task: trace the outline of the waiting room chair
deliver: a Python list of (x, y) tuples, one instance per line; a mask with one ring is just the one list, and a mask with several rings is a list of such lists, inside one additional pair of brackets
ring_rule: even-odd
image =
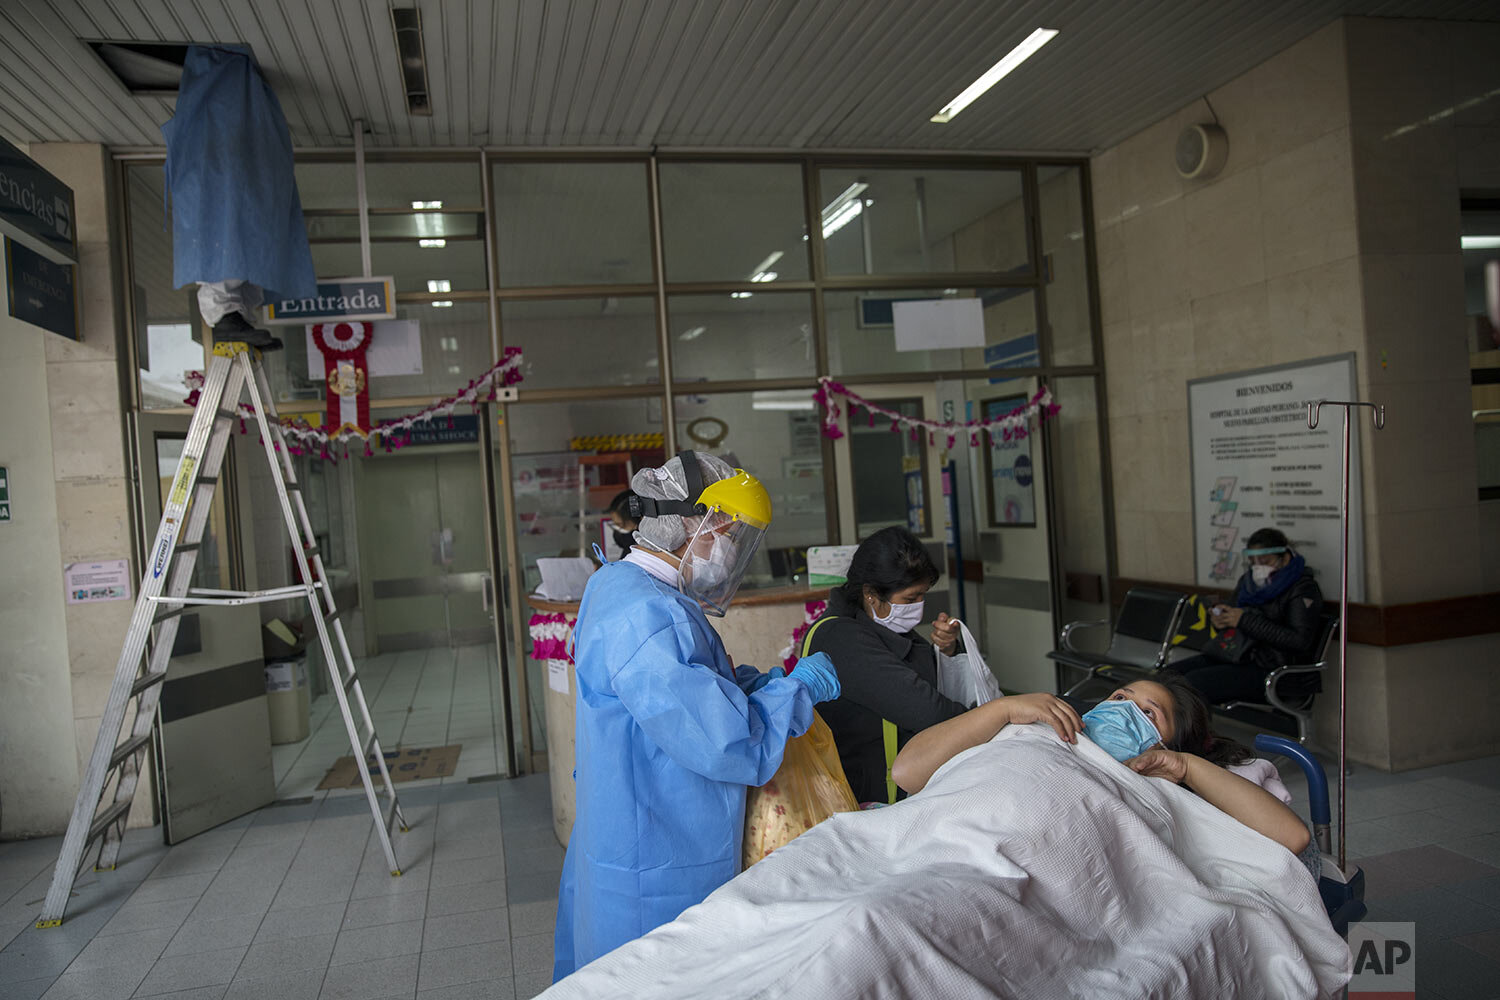
[(1085, 677), (1062, 692), (1069, 697), (1111, 668), (1122, 668), (1128, 671), (1147, 673), (1157, 670), (1165, 663), (1187, 599), (1184, 593), (1136, 586), (1127, 592), (1112, 632), (1108, 649), (1102, 655), (1076, 649), (1072, 643), (1073, 634), (1080, 629), (1110, 625), (1108, 620), (1072, 622), (1064, 626), (1059, 637), (1059, 648), (1046, 655), (1058, 663), (1058, 688), (1062, 689), (1065, 669), (1084, 670)]
[[(1313, 646), (1313, 662), (1293, 663), (1269, 672), (1265, 679), (1265, 702), (1234, 701), (1213, 707), (1215, 712), (1234, 718), (1246, 710), (1262, 715), (1278, 712), (1289, 718), (1295, 727), (1298, 742), (1305, 745), (1312, 733), (1312, 701), (1321, 688), (1321, 672), (1327, 667), (1328, 653), (1337, 635), (1339, 624), (1337, 614), (1324, 613), (1322, 617), (1319, 634)], [(1283, 686), (1279, 683), (1288, 676), (1298, 679)]]

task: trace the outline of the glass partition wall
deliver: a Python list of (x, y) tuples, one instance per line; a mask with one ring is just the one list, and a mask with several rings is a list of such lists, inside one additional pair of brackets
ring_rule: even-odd
[[(364, 173), (373, 274), (395, 277), (399, 318), (412, 340), (405, 369), (370, 379), (371, 410), (401, 414), (458, 391), (511, 347), (522, 348), (524, 380), (514, 401), (487, 405), (474, 415), (479, 446), (363, 460), (394, 465), (389, 474), (358, 474), (353, 482), (394, 489), (392, 477), (439, 483), (445, 465), (473, 464), (457, 497), (439, 492), (444, 512), (482, 492), (489, 507), (487, 530), (454, 532), (488, 555), (487, 607), (493, 607), (519, 769), (539, 768), (544, 746), (541, 666), (530, 659), (525, 596), (538, 587), (537, 558), (589, 554), (606, 506), (634, 470), (688, 447), (714, 452), (756, 473), (771, 491), (776, 517), (745, 587), (805, 589), (808, 546), (854, 543), (883, 524), (907, 523), (947, 557), (948, 611), (965, 615), (1008, 690), (1036, 689), (1058, 623), (1107, 609), (1112, 550), (1106, 421), (1085, 161), (804, 156), (578, 156), (471, 152), (428, 156), (370, 154)], [(181, 373), (201, 350), (190, 290), (170, 290), (170, 231), (163, 233), (161, 164), (133, 160), (122, 165), (129, 223), (141, 407), (180, 407)], [(1045, 382), (1065, 410), (1020, 453), (944, 440), (916, 441), (864, 424), (840, 446), (854, 448), (852, 460), (837, 460), (812, 397), (822, 375), (901, 413), (959, 423), (1004, 412)], [(353, 276), (361, 271), (358, 187), (352, 156), (299, 159), (298, 181), (320, 277)], [(934, 347), (896, 339), (894, 313), (902, 301), (978, 299), (983, 337)], [(323, 407), (322, 364), (297, 327), (269, 367), (282, 412)], [(411, 561), (461, 562), (426, 522)], [(473, 634), (467, 604), (461, 629), (453, 623), (455, 600), (472, 601), (469, 587), (445, 601), (446, 634)], [(426, 595), (367, 597), (416, 609)]]

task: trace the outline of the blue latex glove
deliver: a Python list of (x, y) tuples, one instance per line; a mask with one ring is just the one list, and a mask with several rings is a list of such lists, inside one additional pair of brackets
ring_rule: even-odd
[(812, 697), (814, 704), (839, 698), (841, 687), (833, 662), (827, 653), (820, 652), (809, 656), (801, 658), (788, 676), (801, 682)]
[(752, 666), (742, 665), (734, 668), (737, 683), (745, 694), (751, 694), (759, 690), (773, 679), (786, 675), (784, 669), (780, 667), (773, 667), (763, 673)]

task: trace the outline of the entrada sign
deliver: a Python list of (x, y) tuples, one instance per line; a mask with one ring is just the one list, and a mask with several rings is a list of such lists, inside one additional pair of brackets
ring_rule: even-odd
[(77, 263), (77, 249), (74, 228), (74, 198), (72, 190), (9, 142), (0, 137), (0, 232), (58, 264)]
[(324, 279), (318, 282), (316, 296), (280, 299), (265, 305), (265, 322), (270, 325), (300, 325), (316, 321), (339, 320), (373, 320), (395, 318), (394, 281), (393, 277), (364, 277), (358, 278)]

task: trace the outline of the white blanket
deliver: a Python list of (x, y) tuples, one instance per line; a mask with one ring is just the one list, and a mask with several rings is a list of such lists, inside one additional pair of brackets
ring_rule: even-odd
[(1081, 735), (1077, 747), (1063, 744), (1049, 727), (1012, 726), (946, 764), (921, 793), (890, 808), (835, 816), (771, 855), (671, 922), (601, 958), (543, 993), (546, 998), (663, 997), (949, 998), (964, 997), (1322, 997), (1333, 993), (1350, 978), (1349, 948), (1330, 927), (1312, 879), (1294, 855), (1179, 787), (1130, 772)]

